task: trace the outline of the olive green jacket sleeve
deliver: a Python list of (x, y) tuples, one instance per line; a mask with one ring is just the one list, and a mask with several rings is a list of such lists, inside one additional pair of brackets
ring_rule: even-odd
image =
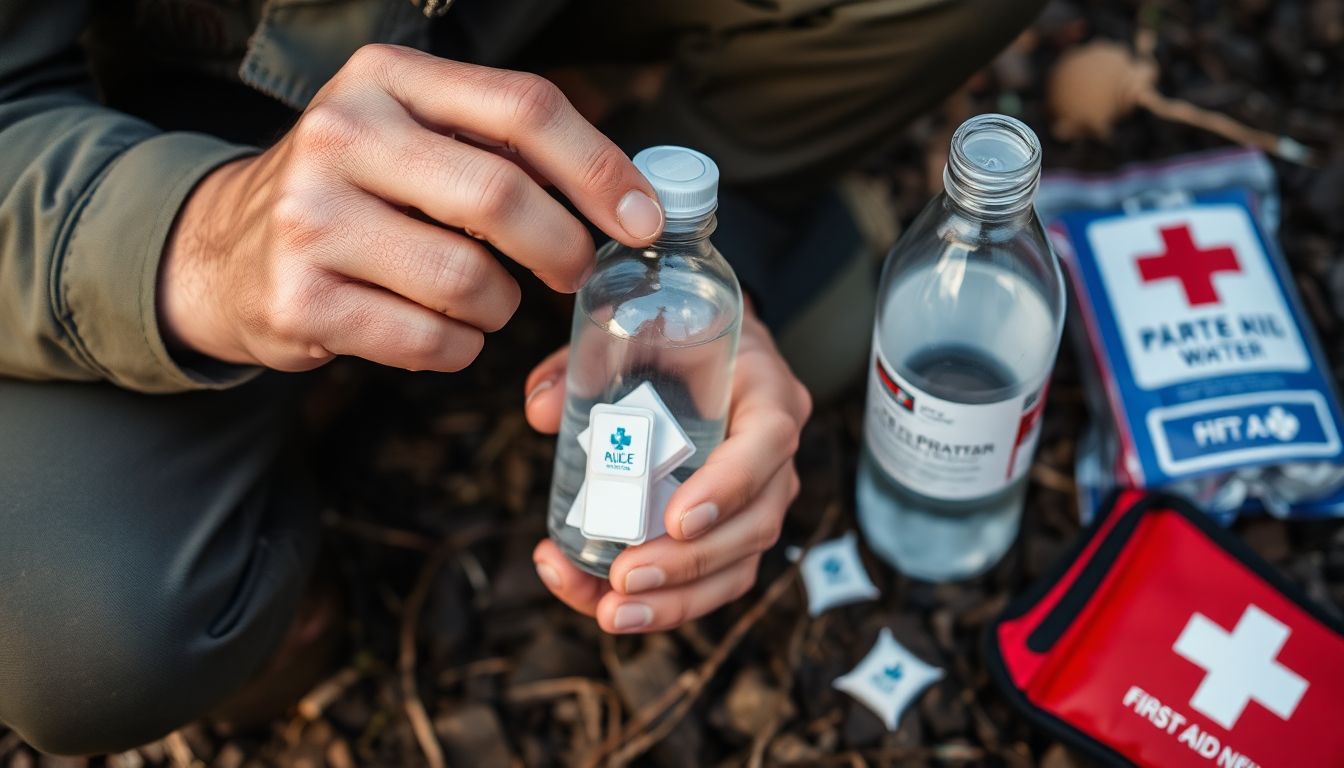
[(162, 341), (156, 318), (156, 281), (160, 256), (178, 210), (197, 181), (216, 166), (252, 151), (202, 134), (161, 132), (144, 122), (100, 105), (77, 39), (85, 26), (90, 0), (3, 0), (0, 4), (0, 376), (36, 379), (109, 380), (123, 387), (150, 393), (228, 386), (252, 375), (252, 370), (223, 367), (214, 375), (186, 369), (174, 361)]

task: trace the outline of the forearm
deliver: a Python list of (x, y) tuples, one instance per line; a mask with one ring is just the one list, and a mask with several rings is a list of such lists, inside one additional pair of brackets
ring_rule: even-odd
[(17, 0), (0, 9), (0, 14), (0, 145), (0, 271), (0, 375), (38, 379), (107, 380), (143, 391), (172, 391), (227, 383), (188, 373), (176, 365), (160, 340), (155, 312), (155, 284), (160, 255), (178, 209), (199, 178), (219, 164), (248, 151), (200, 134), (162, 134), (147, 123), (98, 105), (75, 43), (83, 25), (84, 3)]

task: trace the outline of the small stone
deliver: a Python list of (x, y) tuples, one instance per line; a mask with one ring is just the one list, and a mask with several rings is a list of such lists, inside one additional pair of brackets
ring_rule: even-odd
[(737, 675), (724, 700), (727, 724), (738, 733), (747, 736), (753, 736), (768, 727), (771, 722), (788, 714), (787, 710), (792, 709), (783, 691), (769, 685), (758, 667), (749, 667)]
[(884, 627), (871, 651), (852, 671), (835, 680), (834, 686), (852, 696), (878, 715), (888, 730), (895, 730), (904, 711), (927, 686), (942, 678), (943, 671), (926, 663), (908, 651), (895, 639), (890, 629)]
[(822, 752), (796, 734), (788, 732), (775, 738), (770, 744), (769, 755), (773, 762), (787, 764), (793, 764), (819, 761), (822, 756)]

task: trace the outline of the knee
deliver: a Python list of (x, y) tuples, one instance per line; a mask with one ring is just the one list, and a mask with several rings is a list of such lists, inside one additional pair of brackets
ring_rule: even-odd
[(256, 673), (273, 649), (295, 608), (290, 600), (270, 600), (268, 604), (245, 595), (222, 608), (193, 606), (193, 596), (177, 590), (145, 589), (143, 585), (98, 588), (75, 577), (60, 590), (43, 590), (45, 600), (28, 600), (0, 630), (0, 720), (39, 751), (64, 755), (87, 755), (120, 752), (154, 740), (206, 714)]
[(205, 666), (219, 663), (193, 648), (199, 635), (170, 613), (113, 603), (89, 604), (84, 611), (53, 616), (40, 609), (28, 612), (41, 618), (10, 624), (0, 634), (0, 719), (40, 752), (67, 755), (86, 755), (123, 751), (161, 737), (203, 712), (216, 687), (201, 682), (220, 673)]

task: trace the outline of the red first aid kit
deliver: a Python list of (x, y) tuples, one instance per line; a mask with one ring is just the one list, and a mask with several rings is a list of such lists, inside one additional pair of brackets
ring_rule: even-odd
[(1009, 605), (989, 629), (987, 657), (992, 674), (1016, 706), (1067, 743), (1107, 763), (1173, 767), (1344, 766), (1344, 625), (1313, 603), (1242, 543), (1184, 500), (1170, 495), (1129, 491), (1112, 497), (1079, 543), (1047, 578)]

